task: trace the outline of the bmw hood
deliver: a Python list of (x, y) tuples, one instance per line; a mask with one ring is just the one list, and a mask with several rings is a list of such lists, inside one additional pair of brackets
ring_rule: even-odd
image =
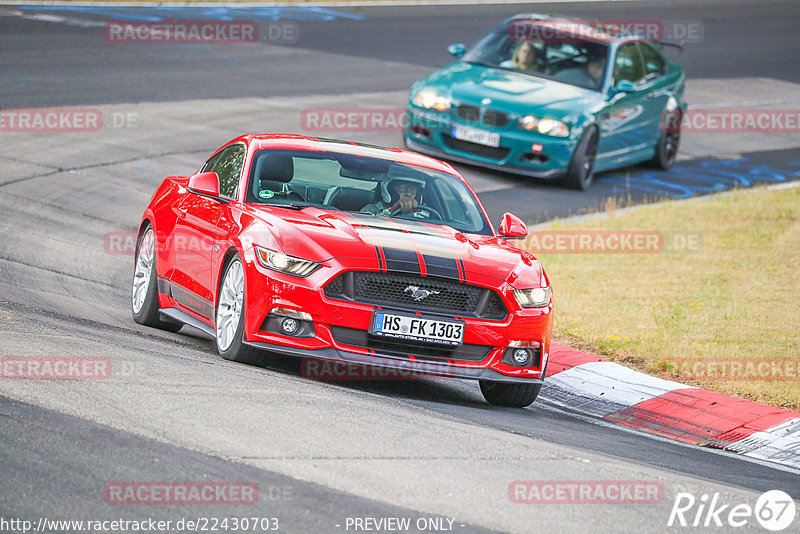
[(276, 243), (263, 243), (264, 246), (276, 246), (286, 254), (319, 262), (323, 262), (336, 258), (340, 263), (367, 266), (375, 270), (433, 276), (471, 283), (486, 283), (492, 279), (495, 286), (505, 281), (516, 288), (538, 287), (546, 281), (541, 265), (533, 255), (515, 248), (502, 239), (496, 237), (462, 233), (448, 226), (427, 224), (401, 219), (392, 219), (356, 213), (321, 209), (310, 207), (295, 211), (282, 208), (254, 207)]
[(560, 118), (570, 115), (576, 115), (594, 106), (602, 100), (601, 93), (542, 77), (514, 72), (509, 70), (475, 65), (463, 62), (458, 62), (440, 70), (419, 82), (418, 88), (430, 87), (450, 95), (454, 104), (480, 105), (487, 98), (491, 100), (487, 107), (501, 110), (510, 114), (523, 115), (540, 113), (553, 118)]

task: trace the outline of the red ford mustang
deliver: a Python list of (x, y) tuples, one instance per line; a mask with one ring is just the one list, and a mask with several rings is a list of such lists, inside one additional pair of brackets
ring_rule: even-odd
[(549, 281), (538, 259), (503, 239), (524, 237), (528, 233), (522, 220), (505, 213), (497, 235), (472, 189), (450, 165), (418, 154), (366, 145), (283, 134), (242, 136), (221, 147), (192, 177), (169, 177), (160, 185), (145, 211), (139, 231), (132, 288), (132, 309), (135, 322), (175, 331), (188, 324), (213, 336), (222, 357), (239, 362), (254, 362), (266, 351), (323, 360), (333, 360), (435, 375), (479, 380), (484, 397), (494, 405), (527, 406), (537, 398), (544, 377), (552, 331), (552, 297)]

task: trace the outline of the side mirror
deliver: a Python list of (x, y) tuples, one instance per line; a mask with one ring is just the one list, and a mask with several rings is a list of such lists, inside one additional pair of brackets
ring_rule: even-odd
[(190, 178), (188, 184), (188, 188), (191, 192), (214, 197), (220, 197), (219, 186), (219, 178), (217, 172), (204, 172), (195, 175)]
[(614, 95), (618, 93), (628, 93), (635, 92), (637, 89), (635, 84), (629, 80), (620, 80), (616, 85), (611, 87), (609, 91), (610, 95)]
[(505, 213), (501, 220), (499, 228), (499, 236), (505, 238), (522, 238), (527, 237), (528, 231), (524, 222), (518, 217), (510, 213)]
[(452, 44), (447, 47), (447, 52), (459, 59), (465, 54), (466, 48), (464, 44)]

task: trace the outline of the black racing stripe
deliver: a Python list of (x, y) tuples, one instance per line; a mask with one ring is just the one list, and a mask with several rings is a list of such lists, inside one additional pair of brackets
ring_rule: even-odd
[(371, 234), (382, 249), (385, 260), (386, 270), (391, 271), (413, 274), (421, 274), (420, 259), (418, 255), (416, 246), (407, 232), (395, 227), (390, 223), (389, 227), (372, 226), (368, 227)]
[(463, 281), (464, 263), (458, 256), (455, 244), (448, 243), (449, 238), (430, 225), (411, 220), (393, 219), (364, 214), (348, 213), (348, 215), (358, 220), (382, 248), (386, 259), (386, 269), (408, 273), (421, 274), (420, 259), (417, 255), (418, 251), (425, 265), (427, 275)]
[(393, 247), (383, 247), (387, 270), (415, 274), (421, 274), (421, 269), (416, 251), (409, 239), (410, 249), (405, 249)]
[(428, 275), (452, 279), (459, 280), (459, 276), (458, 261), (455, 250), (448, 244), (443, 245), (443, 239), (419, 234), (411, 236), (417, 244), (424, 259), (426, 266)]

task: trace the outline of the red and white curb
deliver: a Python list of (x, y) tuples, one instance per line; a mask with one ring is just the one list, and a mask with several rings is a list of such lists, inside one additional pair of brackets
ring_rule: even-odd
[(800, 469), (800, 413), (694, 387), (647, 375), (558, 343), (552, 342), (547, 368), (547, 375), (542, 392), (542, 399), (578, 412), (630, 427), (668, 437), (680, 441), (724, 450)]

